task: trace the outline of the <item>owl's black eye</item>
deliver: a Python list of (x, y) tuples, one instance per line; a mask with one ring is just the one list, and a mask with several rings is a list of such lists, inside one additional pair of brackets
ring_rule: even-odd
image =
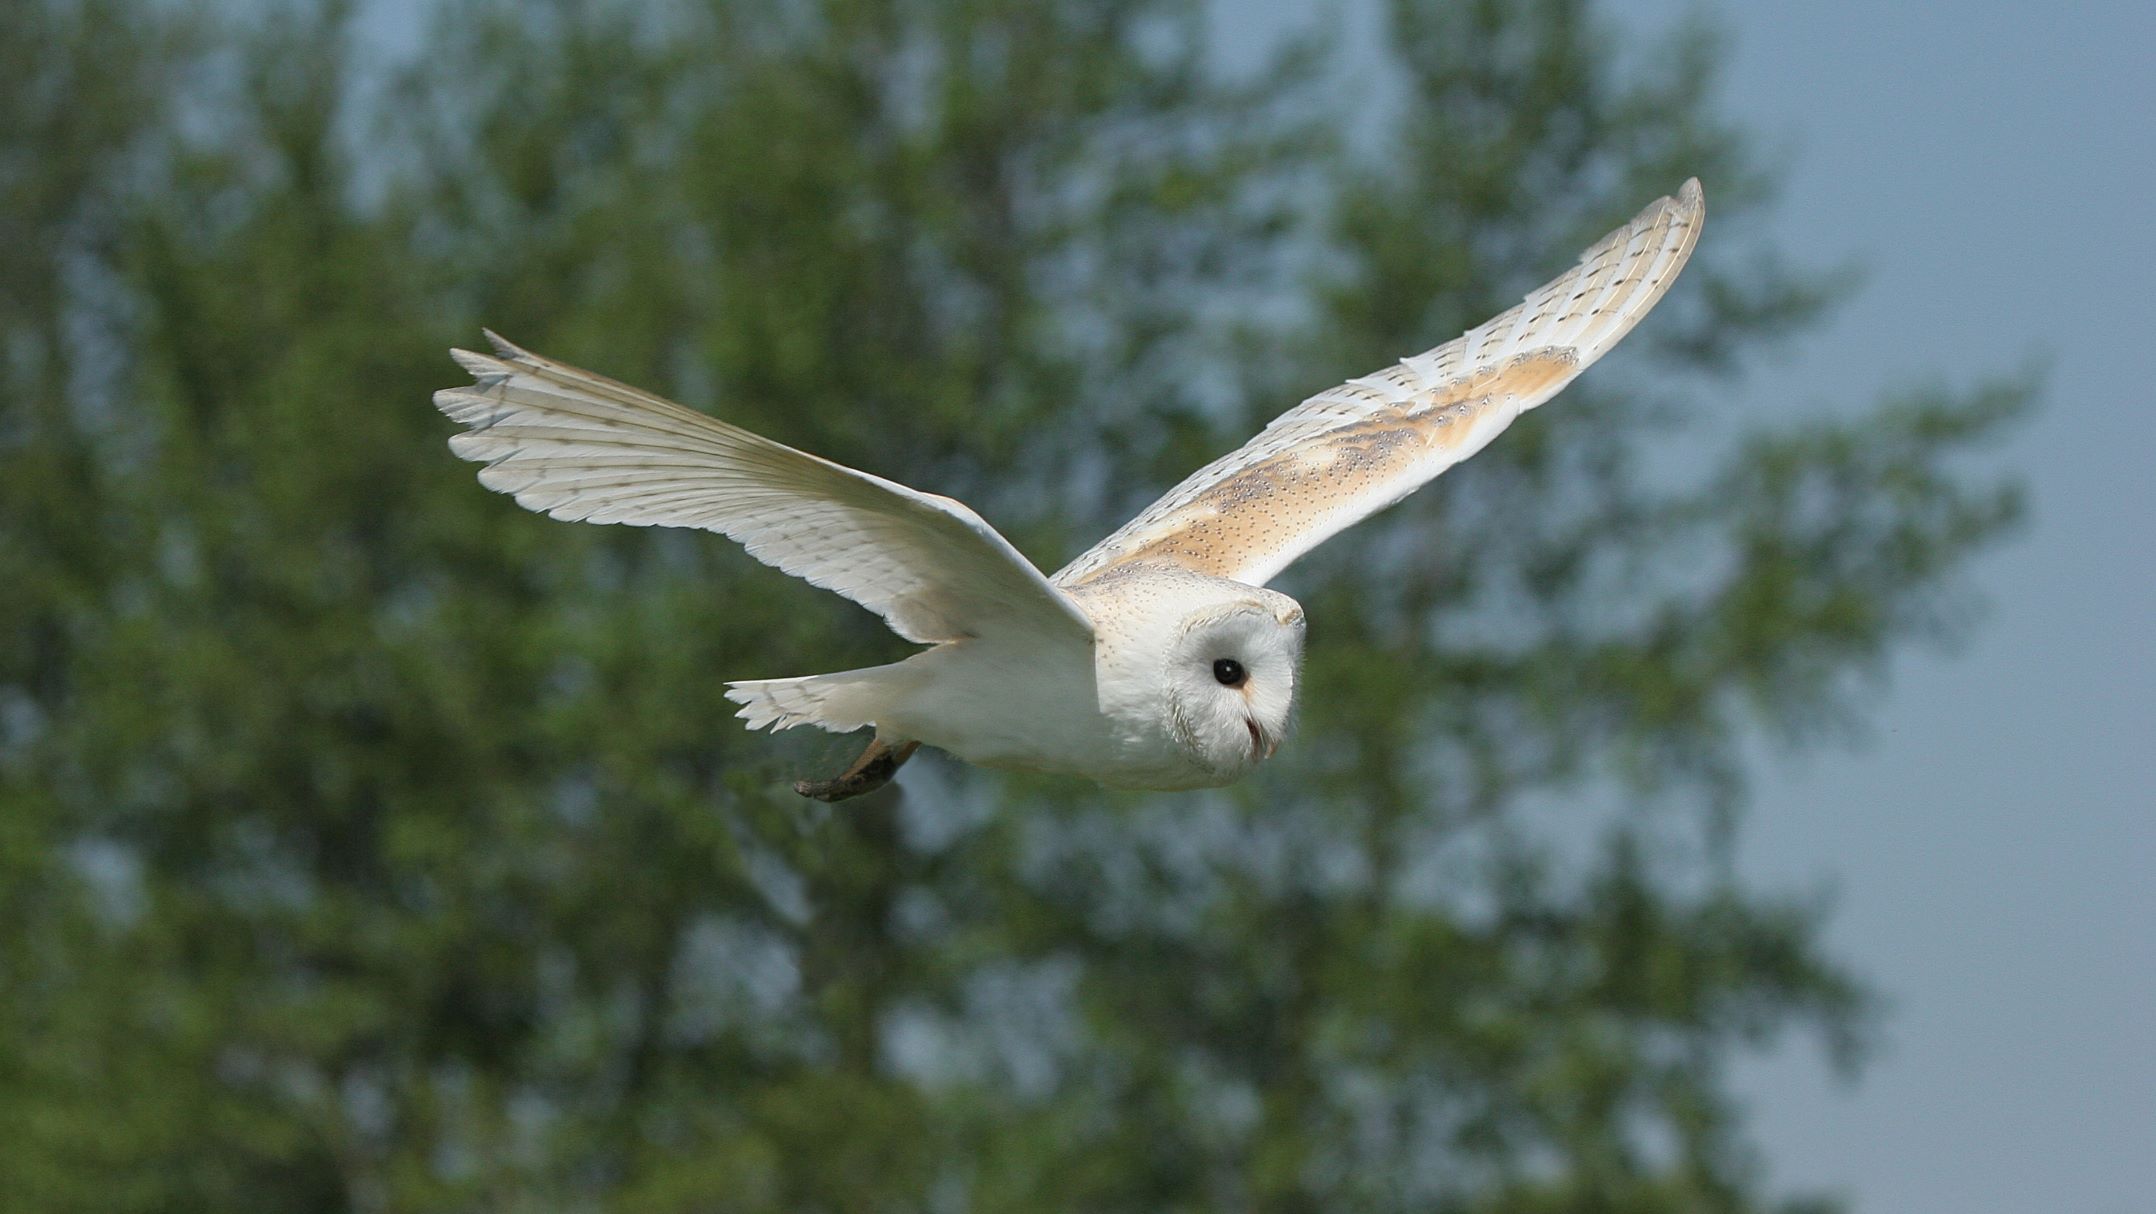
[(1241, 686), (1246, 680), (1247, 674), (1242, 664), (1237, 660), (1230, 658), (1222, 658), (1213, 662), (1212, 669), (1215, 678), (1221, 684), (1232, 688)]

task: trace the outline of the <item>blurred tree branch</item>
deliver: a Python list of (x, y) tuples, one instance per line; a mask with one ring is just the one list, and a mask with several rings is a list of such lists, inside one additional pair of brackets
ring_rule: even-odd
[[(1773, 176), (1713, 105), (1718, 42), (1700, 26), (1638, 48), (1583, 0), (1394, 2), (1377, 64), (1303, 37), (1241, 76), (1217, 68), (1207, 9), (1185, 0), (446, 3), (400, 66), (360, 38), (365, 6), (222, 15), (31, 0), (0, 24), (0, 894), (0, 1184), (36, 1209), (1800, 1209), (1767, 1193), (1723, 1075), (1736, 1052), (1802, 1026), (1847, 1070), (1862, 1059), (1871, 1001), (1815, 943), (1823, 903), (1744, 886), (1727, 861), (1743, 790), (1741, 741), (1763, 727), (1799, 744), (1851, 723), (1894, 651), (1965, 622), (1961, 568), (2019, 517), (2019, 489), (1965, 460), (2035, 398), (2030, 375), (1895, 394), (1716, 446), (1693, 409), (1753, 352), (1804, 328), (1849, 286), (1848, 272), (1793, 269), (1744, 222), (1773, 201)], [(1617, 219), (1694, 172), (1708, 181), (1715, 226), (1684, 283), (1628, 354), (1433, 488), (1318, 552), (1288, 579), (1314, 621), (1300, 738), (1263, 777), (1227, 796), (1145, 798), (925, 764), (892, 799), (837, 811), (798, 803), (778, 776), (837, 742), (751, 738), (732, 727), (719, 680), (887, 660), (899, 649), (868, 617), (767, 573), (707, 536), (556, 525), (474, 489), (425, 399), (481, 325), (838, 459), (975, 502), (1049, 567), (1298, 397), (1437, 341), (1501, 308)]]

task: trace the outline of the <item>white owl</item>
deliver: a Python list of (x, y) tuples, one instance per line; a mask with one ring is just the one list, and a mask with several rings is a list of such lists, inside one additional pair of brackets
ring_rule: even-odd
[(477, 383), (436, 393), (435, 405), (469, 430), (450, 440), (456, 455), (485, 463), (480, 482), (556, 519), (705, 528), (736, 540), (758, 559), (877, 611), (899, 636), (930, 647), (894, 664), (837, 673), (729, 684), (749, 728), (814, 725), (837, 733), (875, 727), (866, 753), (838, 778), (795, 785), (802, 795), (834, 801), (876, 789), (923, 743), (981, 765), (1079, 775), (1122, 788), (1185, 789), (1229, 784), (1275, 752), (1291, 723), (1303, 646), (1302, 607), (1262, 585), (1315, 544), (1396, 501), (1481, 448), (1523, 412), (1547, 401), (1618, 341), (1659, 301), (1692, 252), (1703, 220), (1703, 194), (1695, 179), (1586, 251), (1578, 264), (1500, 316), (1437, 348), (1315, 396), (1283, 414), (1247, 444), (1208, 465), (1053, 577), (1045, 577), (968, 506), (810, 455), (625, 385), (527, 352), (489, 333), (497, 354), (454, 353)]

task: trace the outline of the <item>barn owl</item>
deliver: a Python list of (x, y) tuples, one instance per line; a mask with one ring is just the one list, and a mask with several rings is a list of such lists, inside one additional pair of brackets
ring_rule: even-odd
[(1646, 208), (1518, 306), (1441, 346), (1321, 393), (1280, 415), (1248, 443), (1207, 465), (1054, 576), (1045, 576), (967, 505), (819, 458), (601, 376), (530, 353), (488, 332), (495, 353), (452, 352), (476, 383), (436, 393), (435, 405), (468, 430), (450, 439), (455, 455), (481, 463), (480, 483), (555, 519), (700, 528), (728, 536), (761, 561), (876, 611), (901, 638), (929, 647), (893, 664), (829, 674), (729, 683), (727, 694), (750, 729), (812, 725), (838, 733), (874, 728), (865, 753), (837, 778), (796, 783), (799, 794), (834, 801), (876, 789), (923, 743), (984, 766), (1072, 774), (1121, 788), (1186, 789), (1227, 785), (1272, 755), (1290, 729), (1304, 645), (1303, 608), (1264, 584), (1306, 551), (1474, 454), (1522, 413), (1551, 398), (1616, 343), (1660, 300), (1692, 252), (1705, 215), (1696, 179)]

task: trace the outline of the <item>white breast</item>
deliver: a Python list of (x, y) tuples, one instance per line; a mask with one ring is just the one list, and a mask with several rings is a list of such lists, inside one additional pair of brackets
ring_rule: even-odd
[(1167, 790), (1219, 786), (1241, 774), (1205, 766), (1175, 739), (1166, 711), (1155, 630), (1191, 595), (1184, 576), (1145, 577), (1144, 570), (1074, 597), (1096, 622), (1092, 646), (983, 637), (954, 642), (916, 655), (902, 664), (913, 682), (879, 726), (884, 732), (920, 741), (982, 766), (1083, 776), (1111, 786)]

